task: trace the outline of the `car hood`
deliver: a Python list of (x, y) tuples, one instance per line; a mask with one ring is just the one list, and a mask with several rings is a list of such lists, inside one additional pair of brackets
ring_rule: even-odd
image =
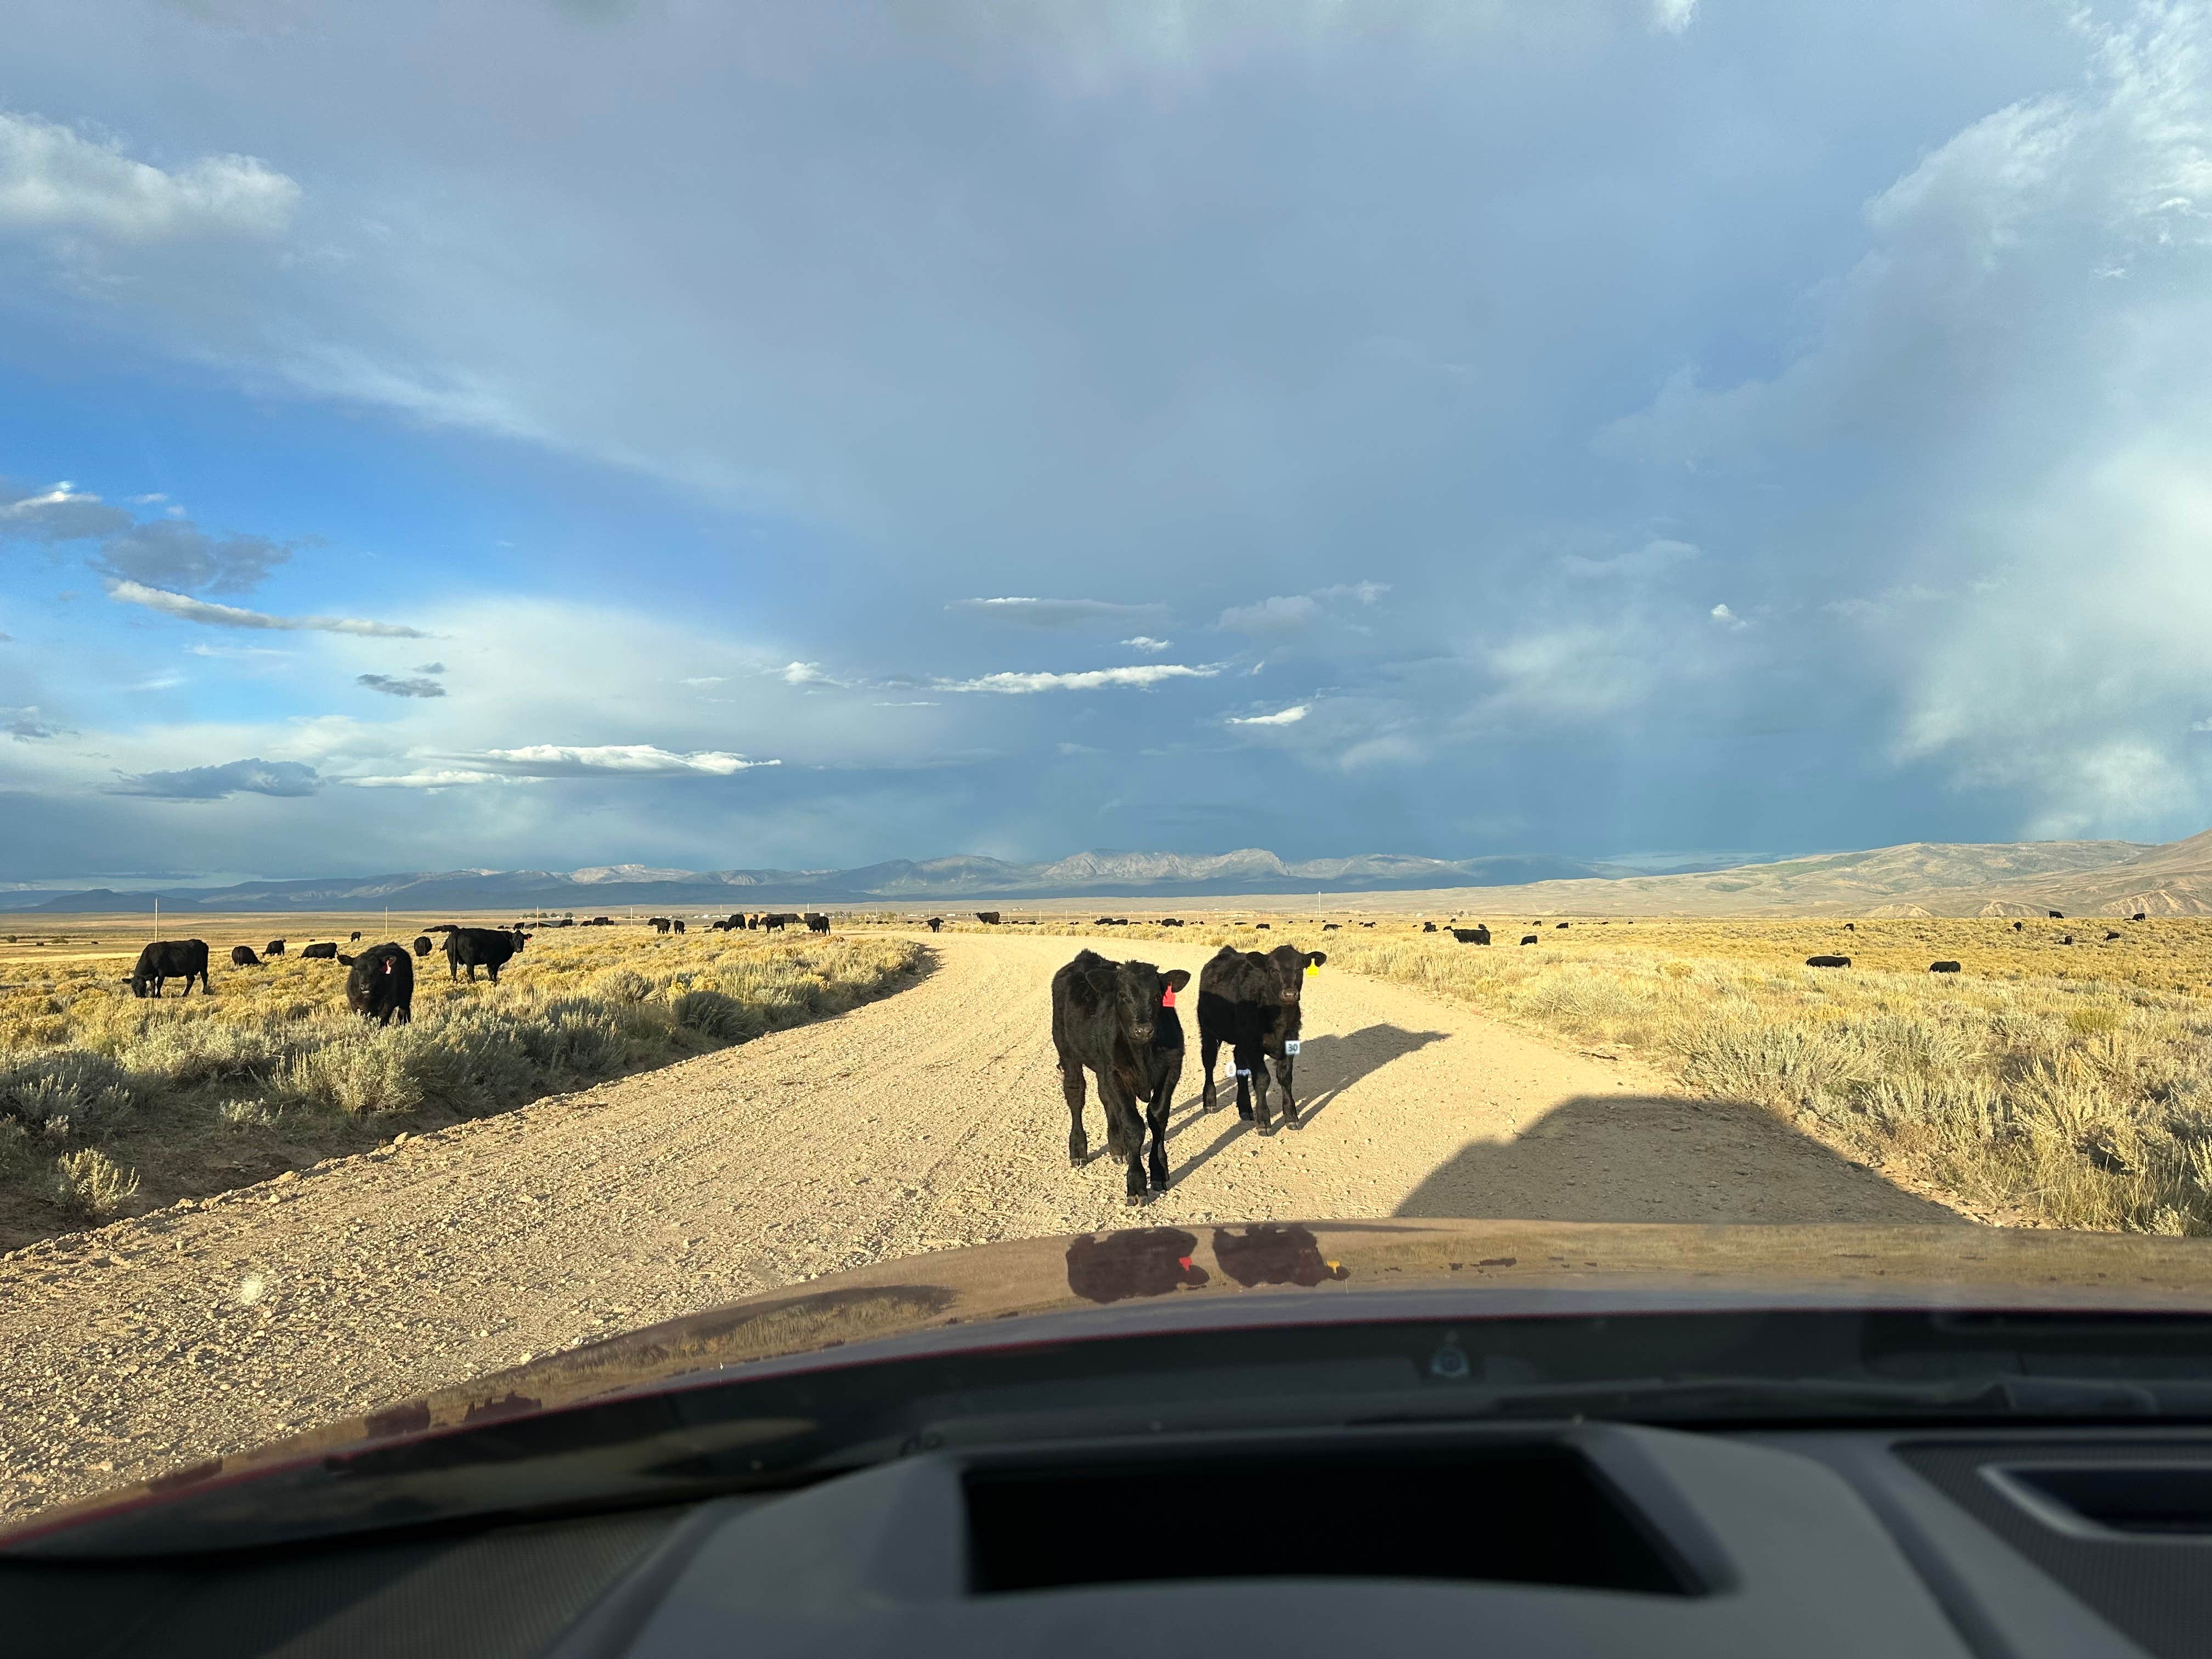
[(40, 1514), (25, 1529), (42, 1532), (97, 1512), (316, 1458), (349, 1455), (366, 1446), (709, 1378), (732, 1367), (822, 1367), (925, 1347), (943, 1351), (1097, 1338), (1214, 1323), (1276, 1324), (1434, 1316), (1467, 1321), (1488, 1316), (1815, 1306), (2212, 1313), (2212, 1241), (1953, 1225), (1695, 1225), (1398, 1219), (1161, 1226), (1028, 1239), (909, 1257), (763, 1293), (573, 1349)]

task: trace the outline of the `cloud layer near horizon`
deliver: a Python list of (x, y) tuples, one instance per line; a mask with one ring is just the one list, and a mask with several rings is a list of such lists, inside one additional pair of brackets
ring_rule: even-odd
[[(1030, 858), (1091, 845), (1466, 854), (2187, 833), (2212, 820), (2212, 698), (2202, 681), (2212, 411), (2212, 9), (2201, 0), (2045, 13), (1892, 0), (1844, 15), (1621, 0), (1474, 5), (1130, 2), (1018, 15), (994, 5), (542, 9), (498, 19), (418, 1), (304, 20), (270, 0), (125, 13), (112, 0), (25, 0), (0, 144), (0, 785), (23, 832), (3, 879), (174, 867), (270, 872), (493, 863), (840, 864), (962, 848)], [(364, 152), (356, 135), (399, 109), (409, 141)]]

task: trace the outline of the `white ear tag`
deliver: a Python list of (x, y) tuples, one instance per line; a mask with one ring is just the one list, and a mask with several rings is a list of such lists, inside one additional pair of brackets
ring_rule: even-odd
[(1284, 1043), (1284, 1052), (1287, 1057), (1295, 1057), (1300, 1053), (1301, 1039), (1286, 1039)]

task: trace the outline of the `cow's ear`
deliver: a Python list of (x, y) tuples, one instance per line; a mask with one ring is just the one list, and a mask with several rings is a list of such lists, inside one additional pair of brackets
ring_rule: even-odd
[(1188, 985), (1191, 976), (1188, 970), (1176, 969), (1167, 971), (1162, 977), (1170, 989), (1179, 993)]
[(1323, 964), (1327, 959), (1326, 953), (1319, 951), (1307, 952), (1307, 959), (1310, 966), (1317, 967)]

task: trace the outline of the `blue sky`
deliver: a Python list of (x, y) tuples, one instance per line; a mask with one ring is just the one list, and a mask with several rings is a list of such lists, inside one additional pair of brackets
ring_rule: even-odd
[(1028, 859), (1087, 847), (1436, 854), (1815, 849), (1919, 839), (2182, 836), (2212, 820), (2212, 16), (2203, 3), (1753, 5), (1729, 0), (1105, 0), (1083, 6), (618, 3), (315, 7), (283, 0), (19, 0), (0, 106), (0, 880), (594, 865), (830, 866), (963, 850)]

